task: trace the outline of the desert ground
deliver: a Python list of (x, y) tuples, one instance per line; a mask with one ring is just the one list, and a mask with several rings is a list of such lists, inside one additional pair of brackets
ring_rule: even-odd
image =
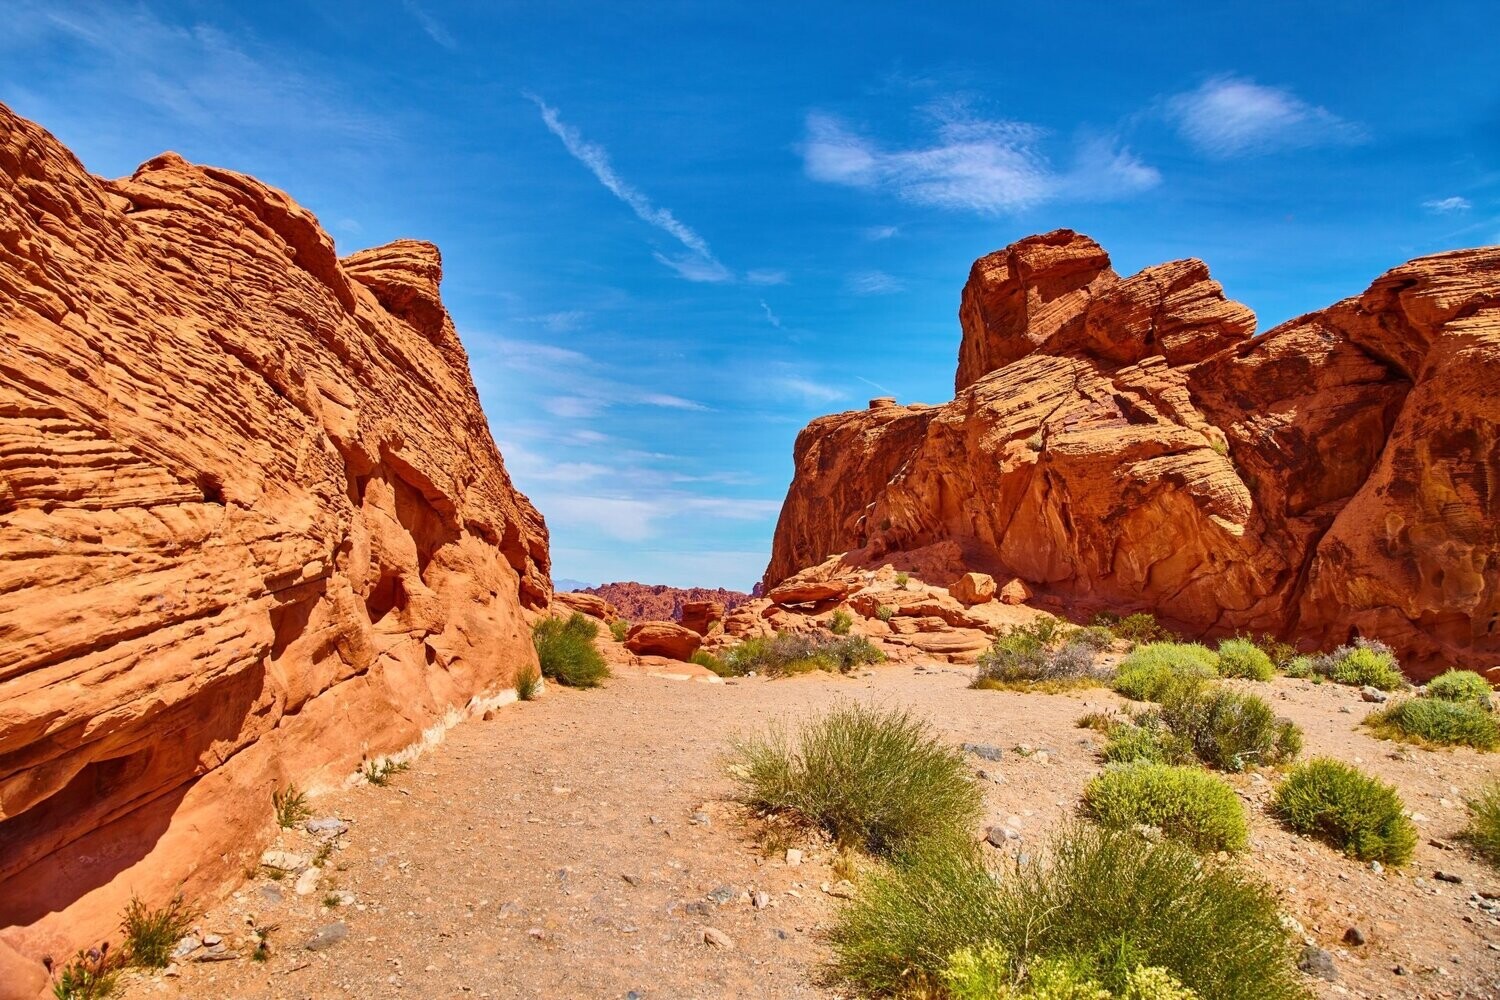
[[(267, 960), (189, 961), (163, 974), (130, 974), (123, 995), (134, 998), (584, 998), (837, 997), (849, 995), (827, 981), (825, 932), (845, 890), (834, 851), (815, 841), (766, 840), (736, 799), (723, 759), (730, 738), (776, 719), (809, 717), (845, 698), (911, 707), (953, 741), (1000, 748), (1000, 762), (970, 755), (988, 804), (986, 825), (1010, 825), (1023, 835), (1008, 852), (1028, 855), (1042, 846), (1050, 830), (1077, 814), (1082, 788), (1102, 766), (1096, 752), (1103, 737), (1074, 725), (1084, 712), (1122, 707), (1126, 701), (1104, 687), (1056, 695), (968, 690), (972, 667), (923, 663), (876, 666), (847, 677), (822, 673), (779, 679), (752, 677), (713, 683), (671, 680), (621, 668), (602, 689), (580, 691), (552, 686), (536, 701), (514, 703), (457, 728), (383, 787), (363, 784), (311, 800), (312, 815), (348, 823), (320, 882), (299, 895), (291, 875), (277, 881), (263, 868), (199, 920), (200, 929), (248, 953), (260, 928), (269, 944)], [(1254, 833), (1245, 862), (1273, 885), (1306, 939), (1332, 954), (1338, 979), (1312, 981), (1320, 997), (1419, 998), (1493, 997), (1500, 991), (1500, 877), (1456, 839), (1465, 822), (1463, 795), (1500, 771), (1495, 758), (1466, 750), (1430, 751), (1377, 740), (1357, 725), (1370, 707), (1353, 688), (1281, 678), (1256, 688), (1306, 731), (1307, 751), (1350, 761), (1398, 787), (1422, 834), (1413, 862), (1403, 870), (1381, 872), (1279, 827), (1266, 811), (1276, 774), (1229, 775), (1247, 807)], [(281, 848), (307, 856), (318, 850), (315, 838), (300, 829), (283, 834)], [(788, 864), (787, 847), (803, 851), (800, 864)], [(1352, 927), (1366, 943), (1345, 942)]]

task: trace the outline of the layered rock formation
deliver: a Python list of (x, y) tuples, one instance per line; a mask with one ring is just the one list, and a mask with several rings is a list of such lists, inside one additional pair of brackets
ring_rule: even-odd
[(32, 956), (115, 935), (121, 908), (132, 893), (159, 904), (181, 883), (191, 899), (243, 870), (272, 828), (271, 793), (292, 783), (311, 791), (343, 783), (365, 759), (402, 751), (469, 708), (506, 696), (517, 668), (534, 662), (526, 616), (550, 598), (547, 534), (540, 515), (513, 487), (488, 431), (460, 342), (439, 297), (440, 257), (432, 245), (405, 240), (341, 259), (313, 216), (280, 192), (242, 175), (160, 155), (123, 181), (94, 179), (51, 135), (0, 106), (0, 696), (0, 940)]
[(750, 599), (751, 595), (722, 588), (681, 588), (662, 585), (650, 585), (633, 582), (616, 582), (585, 589), (578, 592), (604, 599), (616, 608), (620, 616), (630, 621), (682, 621), (685, 605), (694, 602), (714, 602), (731, 611)]
[(1268, 632), (1326, 647), (1361, 632), (1391, 642), (1418, 676), (1449, 663), (1488, 668), (1500, 657), (1500, 335), (1500, 248), (1457, 251), (1415, 260), (1382, 276), (1364, 294), (1252, 338), (1254, 315), (1225, 296), (1199, 260), (1171, 262), (1122, 280), (1096, 242), (1067, 230), (1029, 238), (977, 262), (962, 296), (957, 397), (942, 407), (879, 406), (817, 419), (797, 437), (796, 467), (764, 582), (768, 590), (832, 552), (848, 552), (850, 565), (902, 564), (944, 542), (957, 547), (944, 583), (971, 569), (1071, 600), (1077, 608), (1148, 609), (1193, 633)]

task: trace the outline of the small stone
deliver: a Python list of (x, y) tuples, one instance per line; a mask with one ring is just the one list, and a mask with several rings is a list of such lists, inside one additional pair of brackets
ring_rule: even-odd
[(1342, 940), (1347, 944), (1356, 947), (1366, 945), (1366, 938), (1363, 932), (1357, 927), (1351, 926), (1344, 932)]
[(976, 743), (962, 743), (962, 749), (966, 752), (986, 760), (997, 762), (1001, 761), (1003, 757), (1003, 750), (995, 745)]
[(1394, 966), (1392, 970), (1393, 974), (1400, 976), (1405, 976), (1408, 974), (1405, 966), (1399, 965)]
[(306, 949), (314, 952), (325, 950), (343, 941), (348, 936), (349, 930), (347, 924), (342, 921), (338, 921), (319, 928), (312, 937), (305, 944)]
[(203, 936), (202, 943), (205, 947), (215, 947), (222, 943), (222, 936), (215, 934), (208, 934)]
[(637, 875), (626, 873), (621, 876), (626, 883), (634, 887), (641, 885), (642, 879)]
[(333, 900), (338, 906), (351, 906), (355, 904), (356, 900), (355, 894), (346, 890), (340, 890), (329, 894), (329, 899)]
[(271, 850), (263, 853), (260, 860), (263, 866), (282, 871), (288, 872), (301, 871), (309, 865), (309, 859), (303, 856), (285, 851)]
[(1433, 877), (1437, 880), (1453, 884), (1461, 884), (1463, 880), (1462, 877), (1456, 874), (1443, 871), (1435, 871)]
[(724, 884), (717, 887), (708, 893), (708, 900), (721, 907), (730, 903), (739, 895), (739, 891), (734, 885)]
[(1021, 834), (1017, 831), (1010, 827), (997, 825), (989, 828), (985, 840), (992, 846), (998, 848), (1006, 847), (1009, 842), (1021, 840)]
[(982, 779), (998, 784), (1004, 784), (1006, 780), (1003, 775), (998, 769), (990, 768), (981, 768), (976, 771), (977, 776)]
[(201, 949), (193, 954), (193, 960), (197, 962), (213, 962), (234, 960), (239, 958), (238, 954), (230, 949), (227, 945), (221, 942)]
[(1048, 763), (1050, 759), (1050, 752), (1045, 750), (1039, 750), (1032, 755), (1032, 759), (1037, 763), (1044, 764)]
[(700, 811), (692, 814), (689, 821), (692, 824), (706, 827), (711, 826), (711, 817), (705, 812)]
[(282, 902), (284, 897), (280, 886), (274, 883), (269, 883), (259, 887), (259, 892), (261, 897), (266, 903), (273, 904), (278, 904)]
[(1360, 695), (1363, 701), (1371, 703), (1383, 703), (1387, 701), (1389, 697), (1387, 693), (1367, 684), (1360, 689)]
[(171, 954), (171, 959), (180, 959), (186, 957), (203, 945), (202, 939), (195, 935), (189, 934), (180, 939)]
[(734, 946), (734, 942), (725, 932), (713, 927), (704, 927), (702, 937), (705, 944), (726, 950), (731, 950)]
[(788, 866), (799, 866), (803, 860), (803, 853), (800, 849), (788, 848), (785, 854), (785, 861)]
[(321, 838), (325, 838), (342, 835), (347, 832), (349, 828), (348, 823), (335, 816), (308, 819), (304, 824), (304, 828), (308, 833)]
[(762, 910), (768, 907), (770, 902), (770, 897), (768, 893), (764, 891), (755, 891), (752, 897), (752, 901), (753, 907), (757, 910)]
[(548, 936), (546, 931), (540, 927), (532, 927), (528, 929), (528, 936), (535, 940), (542, 941), (546, 940)]
[(1334, 981), (1338, 979), (1338, 973), (1332, 956), (1326, 951), (1313, 945), (1305, 945), (1297, 964), (1301, 971), (1311, 976), (1329, 981)]
[(1383, 865), (1378, 860), (1370, 862), (1370, 868), (1373, 873), (1377, 874), (1381, 874), (1385, 871)]
[(823, 883), (821, 887), (823, 892), (835, 898), (846, 899), (853, 899), (855, 895), (855, 886), (848, 880), (842, 879), (834, 883)]
[(294, 891), (297, 895), (304, 896), (309, 895), (316, 891), (322, 872), (319, 867), (309, 867), (299, 876), (294, 886)]

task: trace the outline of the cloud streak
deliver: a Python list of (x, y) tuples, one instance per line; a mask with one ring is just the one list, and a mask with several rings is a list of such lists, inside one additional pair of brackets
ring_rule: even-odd
[(1460, 196), (1452, 196), (1444, 198), (1426, 201), (1422, 203), (1422, 207), (1433, 214), (1455, 214), (1469, 211), (1472, 207), (1472, 203), (1467, 199)]
[(1325, 109), (1306, 102), (1288, 89), (1261, 85), (1249, 79), (1225, 75), (1212, 78), (1193, 91), (1175, 95), (1166, 101), (1166, 114), (1183, 138), (1203, 155), (1219, 159), (1261, 154), (1286, 149), (1359, 143), (1367, 137), (1363, 128)]
[[(931, 142), (907, 148), (887, 148), (864, 136), (836, 117), (816, 112), (808, 115), (802, 151), (806, 175), (817, 181), (870, 190), (884, 190), (912, 203), (991, 215), (1013, 212), (1058, 199), (1097, 200), (1121, 197), (1154, 187), (1161, 180), (1158, 172), (1106, 137), (1096, 136), (1076, 145), (1073, 162), (1066, 169), (1055, 168), (1043, 150), (1047, 130), (1024, 122), (979, 117), (969, 112), (961, 102), (951, 101), (928, 110), (936, 120), (936, 134)], [(896, 233), (893, 227), (881, 227), (867, 234), (872, 238), (887, 238)]]
[(585, 139), (577, 129), (562, 120), (558, 110), (536, 95), (527, 93), (526, 97), (536, 104), (546, 127), (561, 141), (569, 154), (588, 169), (605, 188), (634, 212), (638, 218), (674, 239), (686, 249), (687, 254), (672, 256), (657, 252), (654, 257), (689, 281), (699, 282), (720, 282), (729, 280), (733, 275), (715, 256), (708, 244), (697, 232), (682, 222), (668, 209), (656, 205), (642, 192), (629, 183), (616, 172), (604, 147)]

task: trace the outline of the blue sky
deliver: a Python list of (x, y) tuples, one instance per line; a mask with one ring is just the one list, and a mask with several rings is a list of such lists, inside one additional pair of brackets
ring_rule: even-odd
[(4, 3), (0, 51), (0, 99), (52, 129), (97, 174), (120, 176), (162, 149), (261, 176), (314, 210), (345, 252), (407, 236), (434, 240), (445, 252), (445, 297), (469, 351), (485, 408), (514, 477), (549, 519), (558, 577), (748, 587), (763, 570), (797, 432), (810, 418), (890, 393), (906, 402), (950, 399), (958, 339), (956, 303), (971, 261), (1022, 236), (1066, 225), (1099, 238), (1123, 274), (1172, 257), (1197, 256), (1269, 325), (1359, 291), (1378, 273), (1417, 254), (1500, 241), (1500, 74), (1493, 3), (1294, 3), (970, 4), (442, 3), (437, 0), (320, 0), (319, 4)]

